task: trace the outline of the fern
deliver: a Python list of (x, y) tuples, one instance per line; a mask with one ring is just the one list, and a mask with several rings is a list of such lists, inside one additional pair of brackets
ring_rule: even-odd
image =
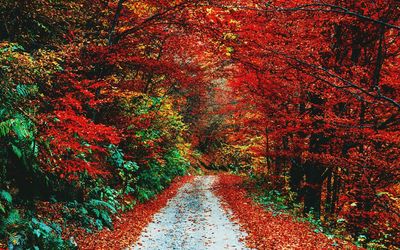
[(116, 213), (117, 211), (115, 207), (108, 203), (104, 201), (95, 199), (91, 199), (88, 203), (89, 206), (99, 208), (97, 207), (102, 207), (107, 209), (112, 213)]
[(29, 94), (30, 93), (29, 88), (27, 85), (18, 84), (16, 87), (16, 90), (17, 94), (23, 97), (27, 97)]
[(3, 116), (4, 118), (9, 112), (10, 111), (6, 108), (2, 107), (0, 107), (0, 120)]
[(12, 196), (7, 191), (3, 190), (1, 190), (0, 193), (0, 199), (1, 199), (5, 201), (9, 204), (13, 203), (12, 202)]
[(31, 128), (31, 122), (21, 115), (16, 115), (13, 119), (9, 119), (0, 123), (0, 138), (3, 137), (7, 136), (12, 131), (16, 134), (19, 139), (24, 139), (31, 135), (30, 126)]
[(23, 151), (22, 153), (21, 149), (14, 145), (12, 145), (12, 149), (15, 155), (20, 159), (22, 159), (23, 155)]
[(11, 210), (8, 216), (4, 221), (4, 225), (7, 227), (16, 225), (21, 223), (21, 218), (19, 213), (18, 210), (14, 209), (12, 210)]
[[(10, 207), (12, 203), (12, 196), (8, 192), (4, 190), (0, 190), (0, 214), (4, 215), (5, 214), (6, 214)], [(0, 222), (1, 224), (1, 220), (0, 218)]]
[(22, 245), (23, 247), (33, 246), (33, 249), (53, 250), (54, 249), (76, 249), (77, 247), (70, 241), (62, 239), (62, 231), (60, 226), (56, 223), (52, 223), (48, 225), (47, 222), (34, 218), (33, 217), (28, 224), (25, 230), (25, 238)]
[(10, 119), (2, 122), (0, 122), (0, 138), (3, 137), (7, 136), (13, 129), (14, 119)]
[(33, 225), (37, 227), (37, 229), (36, 230), (44, 232), (48, 234), (52, 232), (53, 230), (52, 228), (43, 222), (38, 220), (39, 219), (34, 218), (33, 217), (31, 221)]
[(6, 208), (1, 202), (0, 205), (0, 210), (1, 214), (5, 214), (6, 212)]
[(31, 126), (30, 121), (21, 115), (17, 114), (15, 117), (16, 119), (14, 123), (13, 124), (12, 129), (17, 136), (18, 138), (23, 140), (30, 136), (31, 134), (30, 128)]
[(18, 84), (16, 87), (16, 93), (20, 96), (24, 98), (29, 97), (27, 96), (33, 95), (37, 93), (38, 89), (36, 85), (30, 85)]
[(101, 211), (100, 216), (101, 214), (101, 218), (103, 222), (108, 228), (112, 228), (113, 226), (112, 220), (110, 216), (107, 212), (103, 211)]

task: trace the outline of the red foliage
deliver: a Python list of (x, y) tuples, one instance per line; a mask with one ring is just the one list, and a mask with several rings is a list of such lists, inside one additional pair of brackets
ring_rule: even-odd
[[(76, 179), (84, 172), (92, 176), (109, 174), (106, 151), (108, 144), (119, 144), (128, 159), (144, 164), (150, 159), (157, 159), (166, 148), (161, 141), (144, 143), (133, 131), (149, 129), (159, 112), (132, 117), (133, 110), (122, 110), (114, 105), (121, 96), (130, 101), (136, 92), (155, 97), (179, 96), (186, 100), (186, 110), (182, 110), (186, 122), (192, 126), (193, 145), (202, 151), (225, 142), (249, 152), (252, 157), (258, 157), (257, 172), (269, 175), (274, 182), (274, 188), (294, 191), (304, 202), (306, 212), (326, 210), (327, 216), (338, 215), (346, 218), (351, 229), (356, 233), (366, 230), (370, 238), (384, 238), (383, 228), (393, 230), (399, 220), (398, 213), (391, 213), (394, 206), (386, 206), (386, 201), (393, 201), (396, 194), (387, 192), (398, 186), (400, 145), (399, 100), (399, 2), (394, 0), (382, 1), (328, 0), (321, 3), (307, 0), (285, 1), (281, 0), (267, 1), (160, 1), (149, 0), (145, 1), (116, 1), (108, 4), (111, 10), (120, 7), (110, 31), (87, 32), (100, 36), (92, 41), (81, 41), (79, 46), (70, 45), (66, 50), (62, 73), (54, 76), (52, 83), (41, 87), (44, 95), (41, 109), (39, 135), (45, 147), (40, 147), (40, 163), (44, 169), (63, 178)], [(221, 91), (231, 90), (231, 96), (221, 95), (225, 107), (219, 111), (231, 120), (227, 130), (220, 129), (221, 120), (209, 121), (210, 115), (217, 112), (212, 108), (205, 108), (211, 91)], [(79, 38), (79, 31), (70, 30), (64, 37), (70, 43)], [(98, 0), (87, 2), (95, 6), (103, 6)], [(320, 198), (326, 185), (325, 202)], [(285, 183), (285, 175), (290, 177), (291, 183)], [(225, 82), (215, 88), (215, 81)], [(96, 26), (89, 23), (81, 26)]]
[[(399, 44), (398, 35), (400, 15), (398, 1), (326, 1), (322, 3), (303, 0), (298, 1), (272, 1), (258, 5), (253, 2), (223, 14), (225, 18), (234, 18), (240, 25), (233, 31), (238, 38), (226, 42), (233, 48), (232, 57), (234, 72), (229, 78), (237, 118), (229, 128), (220, 134), (230, 134), (228, 142), (247, 149), (249, 155), (259, 157), (256, 173), (269, 176), (274, 188), (284, 192), (290, 189), (298, 195), (298, 202), (304, 202), (305, 212), (321, 212), (326, 217), (345, 218), (348, 222), (348, 229), (354, 233), (366, 235), (370, 239), (386, 239), (397, 246), (398, 240), (392, 240), (384, 234), (398, 235), (395, 229), (400, 219), (394, 197), (399, 193), (379, 194), (397, 186), (400, 168), (398, 163), (400, 154), (399, 133), (400, 87), (398, 78)], [(256, 138), (260, 141), (255, 147), (250, 144)], [(392, 200), (388, 206), (385, 199)], [(348, 197), (339, 200), (342, 195)]]
[[(47, 123), (42, 132), (42, 139), (47, 141), (52, 154), (51, 156), (49, 151), (42, 151), (42, 165), (47, 171), (59, 174), (62, 178), (66, 177), (70, 179), (77, 179), (79, 174), (85, 172), (92, 176), (99, 175), (105, 175), (109, 173), (105, 158), (106, 154), (106, 146), (110, 144), (118, 144), (120, 140), (120, 136), (114, 128), (100, 124), (96, 124), (91, 120), (69, 108), (65, 110), (55, 110), (52, 115), (46, 117)], [(56, 154), (58, 157), (51, 157)], [(46, 160), (47, 159), (52, 159), (52, 161)]]

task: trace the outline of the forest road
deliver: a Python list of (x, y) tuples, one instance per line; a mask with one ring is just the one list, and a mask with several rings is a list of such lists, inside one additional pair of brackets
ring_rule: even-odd
[(248, 249), (241, 240), (246, 237), (245, 233), (240, 231), (239, 225), (232, 222), (230, 212), (226, 212), (222, 207), (219, 198), (212, 191), (212, 186), (217, 177), (213, 176), (198, 176), (191, 181), (180, 188), (176, 196), (169, 201), (168, 204), (155, 215), (152, 222), (144, 229), (138, 241), (128, 249), (137, 250), (200, 250), (210, 249), (214, 250), (233, 249), (231, 250)]

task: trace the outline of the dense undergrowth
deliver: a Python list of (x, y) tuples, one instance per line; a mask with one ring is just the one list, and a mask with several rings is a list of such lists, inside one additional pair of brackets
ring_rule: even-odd
[(353, 232), (351, 226), (345, 218), (330, 216), (318, 216), (314, 213), (304, 213), (304, 205), (296, 199), (296, 194), (288, 190), (282, 190), (272, 189), (265, 184), (269, 182), (264, 177), (255, 175), (250, 175), (250, 177), (243, 186), (247, 190), (248, 194), (253, 200), (275, 216), (286, 215), (290, 215), (298, 221), (311, 224), (315, 233), (323, 233), (330, 239), (339, 239), (353, 243), (360, 248), (373, 249), (396, 249), (397, 241), (395, 235), (388, 232), (383, 238), (371, 238), (361, 232)]
[(154, 214), (164, 207), (171, 198), (175, 196), (179, 188), (187, 182), (192, 180), (193, 176), (186, 175), (182, 177), (176, 177), (169, 187), (164, 190), (154, 198), (143, 203), (138, 203), (131, 209), (124, 212), (121, 212), (112, 219), (114, 219), (113, 230), (103, 230), (91, 233), (81, 228), (75, 227), (70, 228), (66, 235), (70, 236), (74, 236), (77, 243), (81, 249), (125, 249), (133, 245), (138, 239), (142, 233), (143, 229), (152, 221)]
[[(293, 216), (274, 209), (269, 210), (262, 206), (256, 204), (253, 199), (249, 196), (252, 192), (249, 188), (248, 183), (244, 183), (245, 178), (241, 176), (224, 174), (219, 176), (219, 179), (214, 188), (216, 192), (221, 198), (225, 207), (233, 212), (233, 216), (241, 225), (248, 235), (245, 239), (247, 246), (256, 249), (308, 249), (312, 250), (325, 249), (358, 249), (356, 246), (349, 242), (344, 241), (338, 238), (324, 235), (321, 231), (312, 229), (315, 227), (307, 221), (300, 220)], [(273, 206), (283, 206), (275, 200), (267, 205), (275, 204)]]

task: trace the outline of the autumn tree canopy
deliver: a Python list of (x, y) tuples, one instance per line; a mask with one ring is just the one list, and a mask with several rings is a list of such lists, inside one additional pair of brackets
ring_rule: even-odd
[[(199, 165), (206, 165), (218, 169), (239, 171), (260, 179), (265, 189), (274, 189), (291, 197), (291, 202), (300, 204), (305, 214), (311, 214), (332, 224), (344, 223), (347, 230), (356, 238), (361, 235), (380, 244), (399, 246), (400, 208), (399, 204), (400, 144), (400, 38), (400, 3), (395, 0), (261, 1), (178, 0), (174, 1), (92, 0), (55, 1), (45, 0), (0, 0), (1, 23), (0, 28), (0, 146), (0, 238), (8, 238), (27, 225), (16, 220), (12, 222), (1, 218), (15, 217), (16, 208), (9, 199), (44, 201), (52, 199), (64, 202), (76, 201), (94, 207), (94, 201), (102, 202), (103, 215), (96, 211), (87, 224), (100, 229), (104, 226), (111, 227), (110, 215), (119, 209), (128, 209), (137, 201), (147, 200), (166, 187), (172, 179)], [(25, 232), (25, 241), (34, 244), (45, 244), (30, 234)]]

